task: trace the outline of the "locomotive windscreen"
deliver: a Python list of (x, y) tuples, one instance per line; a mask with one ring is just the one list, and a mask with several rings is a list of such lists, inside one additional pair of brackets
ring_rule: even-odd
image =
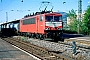
[(57, 21), (57, 22), (63, 19), (62, 18), (61, 16), (47, 16), (45, 17), (46, 21)]

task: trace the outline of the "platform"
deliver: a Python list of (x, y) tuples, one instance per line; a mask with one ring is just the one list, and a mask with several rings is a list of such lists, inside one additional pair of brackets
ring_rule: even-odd
[(21, 50), (18, 48), (8, 43), (0, 38), (0, 60), (41, 60), (36, 57), (30, 54), (25, 52), (26, 51)]

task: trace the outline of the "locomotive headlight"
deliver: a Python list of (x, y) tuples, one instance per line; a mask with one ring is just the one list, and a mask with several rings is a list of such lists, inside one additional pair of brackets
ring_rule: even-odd
[(50, 28), (47, 29), (50, 30)]
[(57, 29), (60, 30), (60, 28)]
[(62, 30), (62, 28), (58, 28), (58, 30)]
[(48, 30), (46, 27), (45, 30)]
[(45, 28), (45, 30), (50, 30), (50, 28)]

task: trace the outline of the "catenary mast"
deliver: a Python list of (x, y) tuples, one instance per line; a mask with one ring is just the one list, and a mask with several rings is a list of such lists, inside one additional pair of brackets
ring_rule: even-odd
[(80, 23), (82, 19), (82, 0), (78, 0), (78, 33), (80, 33)]

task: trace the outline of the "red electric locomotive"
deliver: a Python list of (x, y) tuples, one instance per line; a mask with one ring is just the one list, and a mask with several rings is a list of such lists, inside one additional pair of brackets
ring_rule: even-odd
[(29, 35), (31, 37), (43, 39), (46, 38), (53, 38), (51, 39), (61, 38), (62, 34), (62, 27), (63, 29), (62, 22), (62, 14), (57, 13), (53, 12), (42, 12), (44, 13), (40, 12), (39, 12), (35, 13), (35, 14), (21, 19), (20, 22), (20, 30), (21, 34)]

